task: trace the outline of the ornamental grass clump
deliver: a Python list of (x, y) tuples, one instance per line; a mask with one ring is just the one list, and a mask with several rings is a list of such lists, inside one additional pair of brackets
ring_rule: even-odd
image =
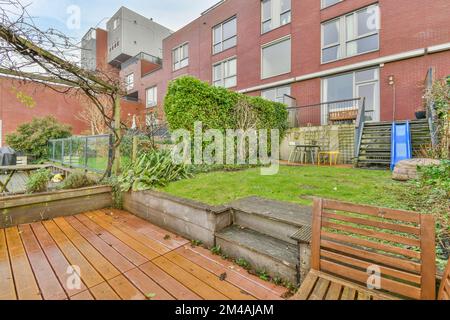
[(178, 164), (174, 163), (171, 153), (166, 151), (158, 151), (155, 150), (143, 153), (138, 157), (137, 161), (124, 169), (123, 173), (119, 178), (120, 187), (123, 192), (134, 191), (143, 191), (165, 186), (171, 182), (189, 178), (192, 176), (188, 166), (184, 164)]

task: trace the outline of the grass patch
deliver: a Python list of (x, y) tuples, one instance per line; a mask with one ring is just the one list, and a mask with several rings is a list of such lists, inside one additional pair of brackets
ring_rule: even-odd
[(297, 167), (281, 166), (278, 174), (273, 176), (261, 176), (260, 170), (256, 168), (237, 172), (215, 172), (198, 175), (191, 179), (175, 182), (159, 190), (181, 197), (199, 201), (212, 205), (222, 205), (241, 198), (252, 196), (257, 196), (274, 200), (286, 201), (306, 205), (312, 205), (311, 197), (315, 196), (344, 201), (396, 208), (405, 208), (406, 204), (399, 203), (398, 198), (391, 190), (401, 187), (402, 183), (394, 182), (391, 178), (391, 173), (387, 171), (378, 171), (330, 167)]

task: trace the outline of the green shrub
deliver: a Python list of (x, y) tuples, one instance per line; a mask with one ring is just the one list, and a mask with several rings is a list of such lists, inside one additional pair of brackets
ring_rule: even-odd
[[(226, 89), (212, 86), (193, 77), (181, 77), (171, 82), (168, 89), (164, 104), (166, 117), (171, 130), (184, 129), (194, 132), (194, 128), (195, 122), (202, 122), (204, 130), (213, 129), (247, 129), (249, 122), (244, 126), (239, 116), (243, 112), (248, 114), (244, 115), (255, 120), (251, 127), (256, 127), (256, 129), (279, 129), (281, 138), (284, 136), (288, 127), (287, 122), (288, 113), (284, 104), (272, 102), (258, 97), (252, 97), (230, 91)], [(253, 114), (248, 115), (249, 112)]]
[(29, 123), (23, 124), (18, 127), (16, 132), (6, 136), (6, 142), (9, 146), (17, 151), (23, 152), (28, 155), (36, 156), (37, 162), (47, 158), (49, 140), (53, 139), (66, 138), (71, 136), (71, 127), (60, 123), (53, 117), (40, 118), (35, 118)]
[(134, 191), (142, 191), (149, 190), (156, 187), (162, 187), (173, 181), (189, 178), (191, 175), (187, 166), (183, 164), (175, 164), (172, 160), (172, 156), (170, 152), (164, 151), (151, 151), (146, 153), (142, 153), (135, 163), (124, 169), (123, 174), (119, 177), (119, 181), (122, 191), (127, 192), (131, 189)]
[(78, 189), (92, 186), (96, 184), (96, 182), (92, 178), (88, 177), (86, 173), (80, 170), (77, 170), (70, 174), (64, 181), (63, 185), (63, 189), (67, 190), (74, 189)]
[(48, 185), (50, 181), (51, 176), (51, 172), (49, 170), (45, 169), (41, 169), (31, 174), (26, 184), (26, 191), (28, 194), (44, 192), (47, 191)]
[(440, 189), (444, 190), (450, 194), (450, 160), (442, 160), (440, 165), (428, 166), (419, 168), (421, 175), (421, 180), (420, 182), (424, 185), (431, 186)]

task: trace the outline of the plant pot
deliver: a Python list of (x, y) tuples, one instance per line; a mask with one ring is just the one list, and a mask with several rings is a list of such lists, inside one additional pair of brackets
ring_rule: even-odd
[(416, 119), (419, 120), (426, 119), (426, 111), (419, 111), (415, 113)]

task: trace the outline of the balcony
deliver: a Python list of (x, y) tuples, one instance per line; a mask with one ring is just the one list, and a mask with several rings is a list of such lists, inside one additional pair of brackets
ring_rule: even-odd
[[(364, 103), (364, 99), (360, 98), (355, 99), (350, 99), (303, 106), (294, 106), (290, 107), (288, 103), (289, 119), (289, 128), (308, 127), (326, 125), (332, 125), (353, 123), (357, 120), (358, 114)], [(370, 112), (366, 112), (366, 118), (370, 119), (371, 117)]]
[(124, 70), (128, 68), (134, 64), (141, 63), (141, 74), (144, 75), (152, 72), (162, 67), (162, 59), (146, 53), (142, 52), (137, 55), (129, 59), (123, 63), (121, 65), (121, 69)]

